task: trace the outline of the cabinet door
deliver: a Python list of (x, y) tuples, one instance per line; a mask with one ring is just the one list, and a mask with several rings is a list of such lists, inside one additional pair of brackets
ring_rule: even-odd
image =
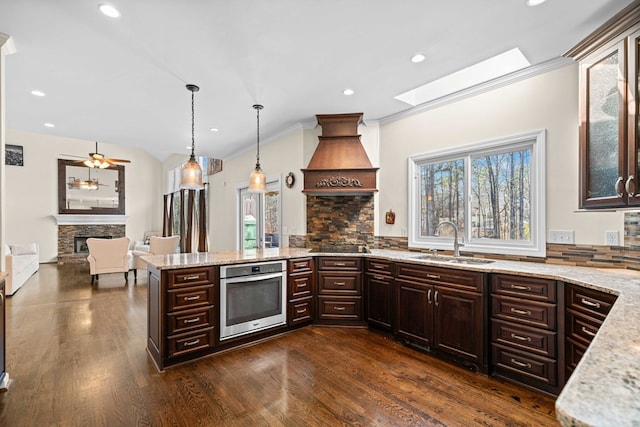
[(436, 286), (433, 300), (434, 308), (434, 348), (462, 357), (468, 360), (480, 363), (484, 363), (484, 326), (482, 304), (483, 298), (481, 294), (457, 290)]
[(393, 292), (392, 281), (391, 277), (374, 274), (367, 274), (365, 277), (365, 290), (367, 309), (367, 320), (371, 323), (391, 331), (392, 323), (392, 316)]
[(581, 207), (622, 206), (626, 204), (625, 182), (629, 180), (627, 173), (626, 154), (626, 59), (625, 42), (621, 41), (613, 46), (595, 53), (581, 61), (580, 78), (580, 154), (581, 176), (580, 185)]
[(433, 286), (421, 286), (402, 279), (396, 279), (396, 316), (397, 334), (405, 338), (427, 347), (431, 346), (432, 332), (432, 304), (431, 299), (433, 291)]
[(627, 108), (628, 114), (628, 132), (627, 136), (628, 146), (628, 172), (629, 176), (627, 180), (625, 189), (628, 195), (630, 205), (640, 205), (640, 184), (638, 175), (640, 172), (640, 132), (639, 107), (640, 93), (639, 89), (640, 85), (640, 30), (629, 36), (629, 62), (628, 67), (629, 71)]

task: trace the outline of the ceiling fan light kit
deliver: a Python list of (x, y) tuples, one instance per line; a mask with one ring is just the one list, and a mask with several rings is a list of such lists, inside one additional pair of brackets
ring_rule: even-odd
[(256, 104), (252, 106), (256, 110), (257, 118), (257, 145), (256, 164), (255, 168), (251, 173), (249, 178), (249, 182), (248, 191), (251, 192), (262, 193), (266, 192), (266, 176), (262, 170), (260, 164), (260, 156), (259, 152), (260, 144), (260, 129), (259, 112), (264, 108), (261, 104)]
[(194, 109), (194, 94), (199, 90), (198, 86), (191, 84), (187, 84), (186, 87), (191, 93), (192, 103), (191, 101), (192, 123), (191, 131), (192, 137), (191, 153), (188, 161), (182, 165), (180, 188), (183, 189), (201, 189), (204, 187), (203, 182), (203, 174), (202, 169), (195, 156), (195, 140)]

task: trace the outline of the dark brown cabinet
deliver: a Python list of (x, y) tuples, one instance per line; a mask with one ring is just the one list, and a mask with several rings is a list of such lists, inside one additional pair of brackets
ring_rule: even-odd
[(328, 324), (363, 325), (362, 296), (362, 257), (350, 257), (336, 256), (334, 257), (317, 257), (317, 264), (318, 310), (317, 323)]
[(640, 7), (636, 2), (607, 22), (565, 55), (580, 62), (580, 97), (579, 101), (580, 121), (580, 207), (587, 208), (633, 206), (640, 206), (639, 157), (640, 143), (639, 139), (638, 98), (640, 35)]
[(149, 266), (148, 303), (148, 332), (147, 349), (159, 369), (209, 354), (215, 347), (217, 338), (218, 312), (218, 270), (213, 267), (199, 267), (161, 271)]
[(562, 296), (562, 284), (550, 279), (494, 274), (491, 281), (491, 325), (492, 373), (497, 376), (509, 379), (556, 395), (564, 383), (564, 374), (559, 372), (564, 352), (558, 342), (560, 335), (557, 331), (563, 329), (560, 315)]
[(370, 326), (374, 326), (391, 333), (392, 329), (394, 308), (393, 289), (393, 283), (395, 271), (394, 263), (386, 260), (366, 258), (365, 264), (364, 287), (365, 285), (364, 295), (366, 303), (366, 317)]
[(567, 284), (566, 289), (566, 378), (570, 376), (599, 329), (601, 325), (616, 299), (616, 296), (591, 289)]
[(287, 317), (289, 326), (299, 326), (312, 323), (314, 318), (314, 273), (314, 259), (310, 257), (306, 258), (294, 259), (288, 260), (288, 315)]
[(471, 368), (487, 372), (486, 329), (487, 310), (485, 300), (486, 277), (484, 273), (411, 264), (398, 263), (396, 267), (395, 291), (396, 299), (395, 334), (409, 343), (449, 356)]

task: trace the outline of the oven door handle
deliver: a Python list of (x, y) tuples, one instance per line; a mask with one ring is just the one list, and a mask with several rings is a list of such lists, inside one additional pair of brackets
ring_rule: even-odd
[(284, 272), (278, 272), (276, 273), (260, 274), (248, 276), (244, 276), (231, 278), (225, 278), (221, 279), (221, 283), (223, 281), (228, 284), (229, 284), (260, 281), (264, 280), (268, 280), (274, 278), (284, 278)]

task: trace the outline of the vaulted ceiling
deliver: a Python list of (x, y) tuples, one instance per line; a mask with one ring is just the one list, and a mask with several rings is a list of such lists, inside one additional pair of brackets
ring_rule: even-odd
[[(7, 128), (143, 148), (162, 160), (172, 153), (186, 153), (191, 141), (191, 93), (184, 87), (189, 82), (201, 87), (195, 96), (196, 154), (224, 158), (255, 146), (256, 118), (252, 105), (259, 102), (265, 106), (260, 115), (262, 141), (313, 120), (315, 114), (363, 112), (366, 120), (379, 120), (412, 107), (393, 98), (406, 91), (518, 46), (530, 63), (536, 65), (558, 57), (632, 1), (628, 0), (550, 0), (536, 7), (528, 7), (523, 0), (388, 1), (376, 0), (186, 0), (107, 0), (121, 12), (120, 18), (108, 18), (98, 11), (99, 0), (0, 0), (0, 31), (11, 36), (17, 52), (6, 58), (6, 116)], [(79, 143), (78, 156), (93, 150), (93, 144)], [(409, 60), (415, 53), (423, 53), (427, 60), (416, 64)], [(31, 95), (32, 89), (45, 92), (44, 98)], [(347, 87), (356, 91), (349, 97), (342, 93)]]

